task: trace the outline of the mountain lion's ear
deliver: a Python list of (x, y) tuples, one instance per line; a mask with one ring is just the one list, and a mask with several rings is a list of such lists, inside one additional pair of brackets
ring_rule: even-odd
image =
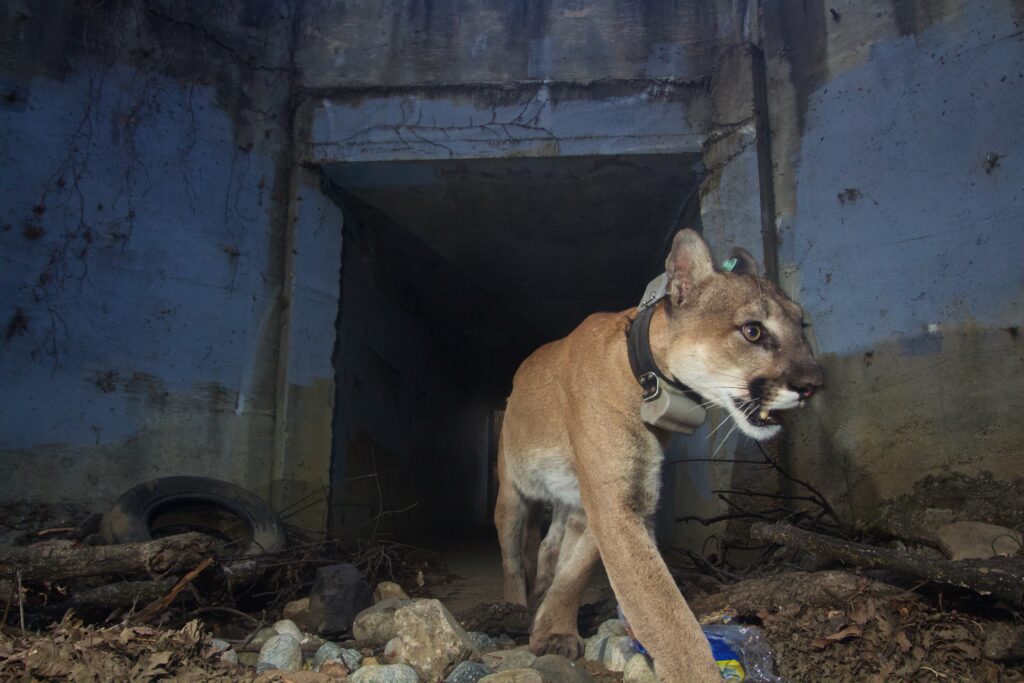
[(759, 268), (757, 263), (753, 256), (746, 250), (742, 248), (736, 247), (731, 251), (730, 258), (723, 262), (727, 265), (731, 264), (731, 267), (723, 267), (723, 269), (733, 273), (758, 276), (759, 272)]
[(678, 306), (691, 295), (695, 288), (715, 271), (711, 254), (703, 238), (691, 228), (679, 231), (673, 240), (671, 252), (666, 261), (666, 270), (669, 280), (668, 293), (672, 304)]

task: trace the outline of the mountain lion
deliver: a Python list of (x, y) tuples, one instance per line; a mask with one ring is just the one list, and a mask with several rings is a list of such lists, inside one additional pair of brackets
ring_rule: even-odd
[[(533, 622), (529, 647), (537, 654), (548, 652), (577, 658), (583, 648), (576, 623), (581, 592), (600, 557), (618, 600), (637, 637), (653, 657), (658, 678), (669, 683), (720, 682), (720, 677), (699, 625), (672, 578), (652, 538), (649, 521), (657, 505), (664, 448), (671, 434), (641, 421), (642, 396), (627, 348), (627, 331), (637, 312), (632, 310), (591, 315), (567, 337), (541, 347), (522, 363), (514, 378), (501, 433), (498, 468), (500, 485), (495, 517), (503, 558), (506, 600), (525, 605), (528, 601), (528, 565), (534, 559), (524, 555), (531, 508), (547, 502), (553, 506), (554, 520), (540, 548), (534, 597), (543, 597)], [(745, 250), (735, 249), (727, 271), (716, 269), (708, 247), (698, 233), (684, 229), (676, 235), (666, 264), (667, 286), (649, 321), (649, 353), (664, 381), (675, 384), (726, 410), (745, 435), (763, 441), (779, 432), (777, 412), (802, 405), (823, 384), (823, 373), (804, 337), (801, 308), (787, 298), (775, 284), (757, 276), (754, 260)]]

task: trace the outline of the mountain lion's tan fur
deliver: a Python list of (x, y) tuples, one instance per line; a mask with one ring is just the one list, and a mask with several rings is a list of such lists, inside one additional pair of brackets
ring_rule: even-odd
[[(652, 655), (660, 681), (686, 683), (721, 681), (701, 629), (673, 580), (652, 539), (649, 522), (657, 504), (663, 450), (670, 435), (640, 421), (640, 389), (629, 368), (625, 332), (636, 311), (632, 310), (591, 315), (566, 338), (543, 346), (525, 360), (516, 373), (503, 424), (499, 453), (500, 486), (495, 518), (502, 549), (506, 600), (526, 605), (529, 598), (528, 576), (536, 559), (535, 598), (542, 598), (531, 632), (530, 649), (578, 657), (582, 647), (576, 624), (580, 595), (598, 559), (603, 560), (615, 594), (636, 635)], [(745, 434), (762, 440), (779, 431), (775, 423), (756, 425), (745, 418), (763, 408), (781, 410), (801, 405), (822, 382), (822, 375), (802, 331), (802, 311), (773, 284), (758, 277), (750, 254), (736, 250), (737, 265), (732, 272), (717, 272), (705, 242), (697, 233), (686, 229), (677, 235), (666, 264), (670, 291), (651, 322), (651, 348), (660, 370), (728, 410)], [(530, 508), (545, 503), (553, 505), (554, 519), (537, 558), (524, 556)], [(749, 324), (757, 322), (764, 335), (755, 334)]]

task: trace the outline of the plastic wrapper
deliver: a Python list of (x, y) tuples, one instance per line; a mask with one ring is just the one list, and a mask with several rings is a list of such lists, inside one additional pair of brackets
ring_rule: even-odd
[[(784, 679), (774, 674), (774, 660), (772, 651), (766, 640), (762, 631), (758, 627), (733, 624), (715, 624), (702, 627), (722, 676), (725, 681), (744, 681), (744, 683), (785, 683)], [(619, 607), (618, 614), (619, 618), (623, 623), (633, 645), (640, 653), (648, 654), (641, 644), (636, 640), (627, 621)]]
[(748, 683), (784, 683), (783, 679), (775, 675), (773, 654), (762, 632), (758, 627), (732, 624), (702, 626), (704, 633), (707, 638), (724, 679), (731, 681), (744, 681)]

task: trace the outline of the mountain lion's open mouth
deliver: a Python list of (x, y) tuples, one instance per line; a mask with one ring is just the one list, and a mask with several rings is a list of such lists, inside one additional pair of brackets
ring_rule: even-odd
[[(752, 411), (746, 418), (751, 425), (758, 427), (767, 427), (780, 425), (777, 415), (777, 411), (773, 411), (765, 406), (761, 406), (758, 410)], [(745, 413), (743, 402), (734, 399), (739, 410)]]

